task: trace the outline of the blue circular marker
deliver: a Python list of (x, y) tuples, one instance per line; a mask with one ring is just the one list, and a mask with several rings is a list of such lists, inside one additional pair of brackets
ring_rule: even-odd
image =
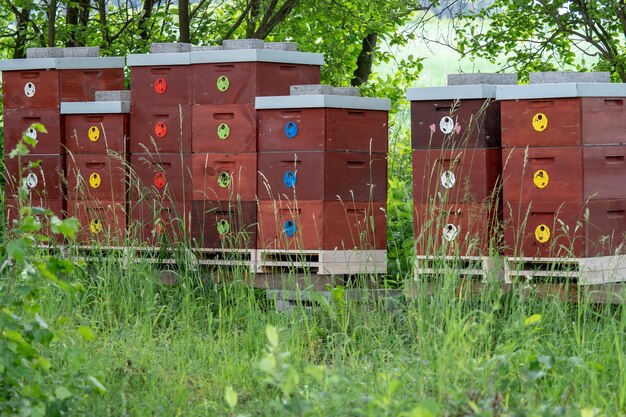
[(284, 175), (283, 179), (284, 185), (288, 188), (294, 188), (295, 186), (297, 181), (296, 177), (296, 173), (291, 171), (287, 171)]
[(294, 122), (289, 122), (285, 125), (284, 132), (285, 130), (285, 135), (289, 138), (293, 138), (297, 135), (298, 131), (298, 127), (296, 123)]
[(284, 224), (284, 232), (288, 237), (292, 237), (296, 234), (296, 230), (297, 230), (295, 222), (292, 220), (287, 220)]

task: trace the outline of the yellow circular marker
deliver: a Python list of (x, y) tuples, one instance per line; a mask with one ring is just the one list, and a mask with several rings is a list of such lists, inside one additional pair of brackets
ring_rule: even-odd
[(548, 124), (548, 119), (546, 115), (542, 113), (538, 113), (533, 116), (532, 123), (533, 128), (537, 131), (540, 132), (544, 131), (547, 128)]
[(88, 131), (88, 136), (90, 140), (90, 141), (94, 142), (98, 141), (98, 140), (100, 136), (100, 131), (98, 127), (96, 126), (91, 126)]
[(544, 224), (540, 224), (535, 230), (535, 237), (538, 242), (543, 243), (547, 242), (550, 238), (551, 234), (549, 227)]
[(90, 229), (93, 234), (97, 234), (101, 232), (102, 230), (102, 224), (101, 220), (97, 219), (92, 219), (90, 223)]
[(89, 178), (89, 183), (92, 188), (98, 188), (101, 184), (101, 178), (99, 174), (97, 173), (92, 173)]
[(534, 173), (533, 177), (533, 181), (536, 187), (541, 189), (546, 188), (549, 182), (549, 177), (548, 173), (544, 170), (539, 170)]

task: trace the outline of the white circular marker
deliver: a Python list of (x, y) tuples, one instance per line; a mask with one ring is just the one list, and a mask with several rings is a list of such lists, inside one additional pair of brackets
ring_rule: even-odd
[(455, 225), (451, 224), (449, 224), (444, 227), (443, 234), (443, 238), (448, 241), (453, 241), (451, 240), (457, 239), (456, 238), (458, 234), (458, 229)]
[(455, 124), (453, 119), (449, 116), (444, 116), (440, 121), (439, 126), (441, 131), (445, 134), (449, 134), (453, 131)]
[(444, 188), (448, 189), (452, 188), (455, 184), (456, 180), (454, 173), (450, 171), (446, 171), (442, 174), (441, 179), (441, 183)]
[(38, 184), (38, 178), (36, 174), (31, 172), (26, 177), (26, 184), (29, 189), (31, 189), (35, 188)]
[(31, 82), (27, 82), (24, 87), (24, 94), (29, 98), (34, 96), (36, 92), (36, 89), (35, 84), (34, 84)]
[(37, 130), (33, 129), (34, 128), (29, 128), (26, 133), (25, 135), (33, 139), (37, 139)]

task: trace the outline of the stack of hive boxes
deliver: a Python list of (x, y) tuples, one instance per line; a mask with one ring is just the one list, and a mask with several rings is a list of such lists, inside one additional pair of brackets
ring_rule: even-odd
[(194, 47), (191, 53), (193, 88), (192, 132), (193, 214), (192, 236), (198, 247), (211, 250), (226, 248), (252, 250), (256, 249), (257, 193), (257, 124), (254, 103), (255, 97), (282, 94), (288, 94), (291, 84), (319, 83), (321, 65), (324, 59), (321, 54), (298, 52), (294, 43), (265, 43), (261, 40), (228, 40), (218, 47)]
[(130, 203), (130, 233), (138, 235), (141, 242), (152, 245), (188, 239), (191, 214), (191, 124), (192, 78), (190, 62), (190, 44), (152, 44), (150, 54), (132, 54), (127, 56), (127, 63), (130, 68), (131, 109), (130, 118)]
[(407, 97), (411, 102), (413, 165), (413, 194), (415, 205), (414, 220), (417, 258), (440, 254), (468, 257), (488, 255), (500, 216), (500, 193), (499, 180), (501, 173), (500, 106), (494, 99), (497, 84), (517, 84), (516, 74), (457, 74), (448, 76), (448, 87), (408, 88)]
[(295, 261), (306, 255), (306, 259), (319, 265), (318, 274), (341, 273), (380, 273), (386, 271), (386, 218), (388, 118), (389, 100), (357, 97), (355, 89), (339, 89), (321, 85), (311, 86), (293, 86), (291, 96), (259, 97), (255, 100), (258, 116), (259, 175), (258, 180), (259, 206), (257, 252), (255, 259), (260, 270), (277, 259), (285, 260), (284, 254), (292, 254)]
[(78, 218), (82, 228), (78, 237), (79, 242), (87, 243), (95, 241), (112, 245), (120, 245), (124, 243), (126, 226), (126, 220), (128, 149), (130, 98), (130, 91), (100, 91), (95, 93), (96, 102), (61, 102), (61, 112), (64, 116), (66, 156), (67, 198), (67, 215)]
[[(32, 153), (21, 159), (22, 166), (18, 166), (18, 160), (5, 157), (7, 205), (9, 221), (13, 220), (17, 213), (17, 189), (21, 172), (25, 170), (26, 185), (30, 190), (30, 204), (49, 208), (59, 217), (65, 209), (63, 180), (64, 174), (64, 129), (60, 108), (60, 102), (93, 101), (98, 90), (120, 90), (124, 83), (124, 58), (99, 58), (99, 47), (89, 48), (32, 48), (27, 50), (27, 58), (1, 61), (0, 68), (3, 72), (5, 144), (7, 154), (14, 149), (24, 133), (32, 123), (42, 123), (48, 133), (30, 130), (25, 134), (39, 141)], [(41, 161), (37, 168), (30, 164), (37, 161)]]
[(626, 110), (626, 84), (609, 84), (609, 73), (531, 73), (531, 85), (498, 87), (497, 98), (502, 101), (502, 122), (504, 211), (506, 255), (541, 258), (558, 257), (591, 257), (624, 253), (626, 226)]

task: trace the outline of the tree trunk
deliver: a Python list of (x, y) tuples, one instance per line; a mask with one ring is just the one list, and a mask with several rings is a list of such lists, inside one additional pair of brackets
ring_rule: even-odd
[(377, 33), (371, 33), (364, 38), (362, 44), (362, 48), (357, 59), (357, 67), (354, 72), (351, 82), (351, 86), (357, 87), (367, 82), (372, 71), (373, 56), (377, 40)]
[(56, 22), (57, 0), (50, 0), (48, 10), (48, 18), (47, 39), (47, 43), (49, 47), (55, 47), (55, 42), (56, 28), (55, 26)]
[(179, 0), (179, 42), (188, 43), (190, 42), (190, 32), (189, 9), (189, 0)]
[(73, 47), (78, 46), (76, 42), (76, 34), (79, 14), (78, 9), (78, 5), (71, 2), (67, 5), (66, 17), (66, 21), (68, 37), (66, 41), (66, 47)]
[(151, 17), (154, 4), (154, 0), (144, 0), (143, 6), (143, 10), (138, 24), (139, 32), (140, 37), (145, 41), (149, 40), (150, 34), (147, 26), (150, 18)]
[(15, 39), (15, 47), (13, 53), (13, 58), (26, 58), (26, 46), (28, 30), (28, 20), (25, 14), (27, 10), (22, 10), (15, 13), (16, 19), (16, 25), (17, 33)]
[(106, 4), (106, 0), (97, 0), (98, 12), (99, 15), (100, 29), (102, 33), (103, 41), (103, 46), (102, 44), (103, 49), (108, 49), (111, 44), (111, 36), (107, 22)]

